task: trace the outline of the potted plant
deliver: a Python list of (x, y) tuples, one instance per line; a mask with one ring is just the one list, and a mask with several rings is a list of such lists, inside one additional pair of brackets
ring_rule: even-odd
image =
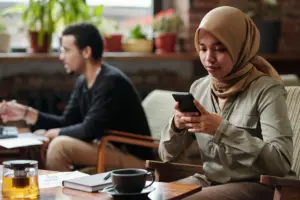
[(175, 45), (176, 43), (177, 33), (179, 30), (181, 24), (181, 20), (176, 14), (173, 9), (167, 9), (169, 10), (162, 11), (155, 15), (153, 21), (153, 30), (156, 36), (155, 37), (155, 41), (156, 51), (157, 53), (174, 52)]
[(253, 20), (257, 26), (260, 31), (261, 40), (260, 47), (260, 53), (276, 53), (278, 50), (278, 46), (280, 37), (281, 27), (281, 19), (284, 14), (277, 0), (250, 0), (246, 8), (246, 12)]
[(122, 50), (122, 42), (123, 36), (120, 32), (119, 34), (119, 25), (117, 21), (112, 19), (106, 18), (102, 18), (101, 23), (98, 27), (104, 40), (104, 51), (109, 52), (121, 52)]
[(4, 23), (2, 18), (2, 14), (0, 12), (0, 52), (3, 53), (8, 53), (10, 50), (10, 40), (11, 36), (7, 31), (7, 27), (5, 23)]
[(152, 40), (148, 40), (146, 34), (144, 33), (143, 32), (140, 24), (138, 24), (130, 30), (129, 38), (123, 43), (123, 50), (127, 52), (142, 52), (147, 53), (152, 52), (153, 45), (153, 41)]
[(53, 33), (54, 33), (60, 24), (66, 25), (77, 22), (82, 21), (91, 21), (93, 15), (101, 15), (103, 6), (92, 7), (92, 11), (85, 2), (81, 0), (30, 0), (28, 4), (18, 4), (8, 8), (3, 12), (6, 14), (16, 14), (18, 13), (22, 15), (22, 21), (27, 25), (29, 32), (30, 47), (29, 51), (36, 53), (45, 52), (49, 52), (51, 45)]

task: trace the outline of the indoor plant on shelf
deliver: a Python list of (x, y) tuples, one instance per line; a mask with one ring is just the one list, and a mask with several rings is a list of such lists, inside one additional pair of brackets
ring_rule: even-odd
[(261, 40), (260, 45), (260, 53), (276, 53), (278, 50), (278, 46), (280, 37), (281, 27), (281, 18), (285, 15), (279, 4), (277, 0), (249, 0), (245, 10), (249, 17), (251, 17), (257, 26), (260, 31)]
[(173, 9), (169, 9), (160, 12), (155, 15), (153, 21), (153, 30), (155, 34), (155, 41), (156, 51), (157, 53), (174, 52), (176, 42), (177, 34), (182, 23), (182, 22), (179, 16), (175, 13)]
[(152, 40), (148, 40), (146, 34), (144, 33), (143, 32), (140, 24), (138, 24), (130, 30), (129, 38), (123, 43), (123, 50), (127, 52), (139, 52), (148, 53), (152, 52), (153, 45), (153, 41)]
[(66, 25), (77, 22), (82, 21), (93, 21), (93, 16), (102, 14), (102, 10), (103, 6), (97, 6), (90, 9), (84, 1), (80, 0), (31, 0), (26, 4), (18, 4), (8, 8), (4, 12), (5, 15), (12, 14), (21, 14), (22, 20), (28, 28), (30, 44), (29, 52), (38, 53), (49, 52), (51, 48), (52, 38), (53, 34), (60, 25)]
[(121, 52), (122, 50), (122, 42), (123, 36), (120, 32), (119, 34), (119, 25), (117, 21), (113, 19), (105, 18), (103, 17), (100, 24), (98, 26), (100, 32), (104, 40), (104, 51), (109, 52)]

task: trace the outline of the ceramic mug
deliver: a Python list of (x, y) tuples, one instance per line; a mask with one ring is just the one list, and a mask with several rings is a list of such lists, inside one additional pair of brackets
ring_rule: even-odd
[[(126, 169), (122, 169), (114, 170), (111, 172), (112, 182), (113, 186), (117, 192), (122, 193), (139, 193), (144, 189), (149, 187), (154, 183), (155, 179), (153, 172), (147, 172), (149, 171), (142, 169), (128, 168)], [(146, 185), (145, 186), (148, 175), (152, 177), (152, 181), (150, 184)]]

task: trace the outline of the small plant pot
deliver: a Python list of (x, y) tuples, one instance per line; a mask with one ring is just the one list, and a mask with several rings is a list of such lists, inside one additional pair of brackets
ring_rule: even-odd
[(152, 52), (153, 45), (153, 41), (152, 40), (140, 39), (130, 39), (123, 43), (123, 50), (126, 52), (137, 52), (148, 53)]
[(48, 53), (50, 49), (49, 39), (49, 35), (48, 33), (44, 33), (43, 37), (43, 41), (41, 45), (38, 45), (38, 32), (36, 31), (30, 31), (29, 33), (30, 45), (30, 49), (28, 51), (31, 53)]
[(0, 52), (3, 53), (8, 53), (10, 50), (10, 43), (11, 35), (7, 33), (3, 32), (4, 33), (0, 33)]
[(161, 34), (157, 35), (155, 39), (156, 53), (170, 53), (175, 51), (175, 47), (177, 35), (174, 33), (163, 33), (165, 34)]
[(121, 52), (122, 50), (122, 35), (120, 34), (112, 34), (112, 35), (104, 37), (104, 51), (109, 52)]

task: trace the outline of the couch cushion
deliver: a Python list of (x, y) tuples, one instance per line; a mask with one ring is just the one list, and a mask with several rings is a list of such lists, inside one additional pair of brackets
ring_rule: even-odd
[(296, 173), (298, 178), (300, 178), (300, 87), (286, 87), (288, 93), (287, 100), (288, 113), (292, 128), (293, 132), (293, 143), (294, 147), (293, 154), (293, 161), (292, 168)]

